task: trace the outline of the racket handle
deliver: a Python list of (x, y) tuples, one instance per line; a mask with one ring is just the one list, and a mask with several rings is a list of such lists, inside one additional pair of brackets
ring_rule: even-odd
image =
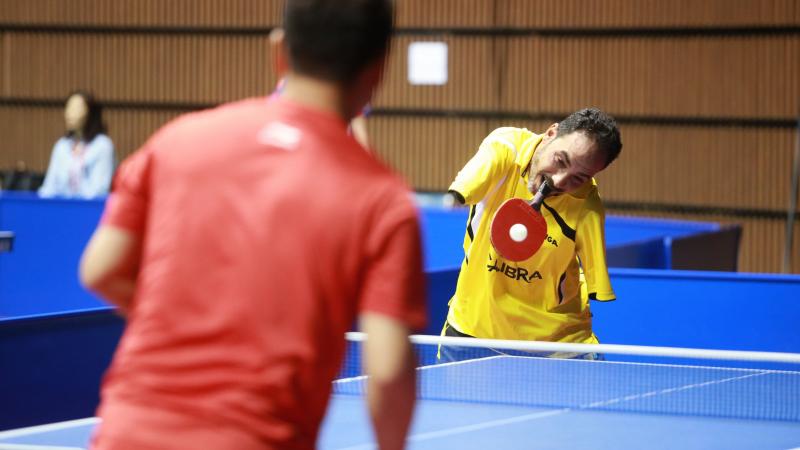
[(538, 190), (534, 196), (531, 206), (538, 212), (540, 211), (542, 203), (547, 196), (552, 192), (552, 188), (550, 184), (546, 178), (541, 184)]

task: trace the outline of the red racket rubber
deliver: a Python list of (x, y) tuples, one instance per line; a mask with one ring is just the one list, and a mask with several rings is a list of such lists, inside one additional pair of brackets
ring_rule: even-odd
[[(524, 200), (519, 198), (513, 198), (505, 201), (497, 211), (492, 221), (490, 231), (490, 239), (493, 246), (499, 255), (505, 259), (515, 262), (527, 260), (537, 252), (545, 240), (547, 233), (547, 225), (543, 216)], [(527, 228), (527, 236), (522, 240), (518, 242), (513, 239), (510, 234), (511, 227), (516, 224), (521, 224)]]

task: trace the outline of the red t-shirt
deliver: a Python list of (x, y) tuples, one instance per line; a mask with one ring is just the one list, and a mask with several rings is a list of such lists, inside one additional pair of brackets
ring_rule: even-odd
[[(247, 100), (184, 116), (165, 126), (121, 165), (101, 223), (123, 228), (143, 237), (140, 272), (126, 330), (103, 385), (100, 415), (112, 418), (122, 427), (161, 438), (164, 445), (190, 448), (169, 438), (171, 425), (136, 428), (124, 411), (160, 409), (197, 424), (230, 427), (280, 448), (312, 448), (343, 353), (345, 332), (353, 325), (358, 313), (368, 311), (391, 316), (418, 330), (425, 325), (424, 283), (417, 213), (407, 186), (347, 135), (347, 124), (337, 116), (279, 98)], [(97, 447), (103, 447), (104, 436), (120, 435), (108, 419), (98, 434)]]

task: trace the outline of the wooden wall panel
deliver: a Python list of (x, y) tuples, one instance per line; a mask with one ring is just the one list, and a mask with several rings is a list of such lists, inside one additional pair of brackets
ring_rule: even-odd
[[(52, 147), (56, 140), (64, 134), (63, 108), (42, 107), (0, 106), (0, 135), (3, 139), (0, 143), (0, 168), (11, 167), (18, 161), (24, 161), (29, 169), (37, 171), (45, 171), (49, 162)], [(103, 115), (114, 145), (118, 163), (141, 146), (150, 135), (160, 127), (183, 111), (177, 110), (155, 111), (105, 108)], [(30, 126), (17, 126), (23, 122)]]
[[(557, 2), (541, 0), (397, 0), (397, 25), (402, 27), (486, 27), (490, 26), (552, 28), (686, 27), (776, 25), (800, 25), (800, 8), (795, 0), (673, 0), (668, 2), (657, 0), (564, 0)], [(0, 12), (0, 23), (25, 24), (157, 26), (224, 26), (257, 27), (271, 26), (278, 23), (283, 0), (228, 0), (221, 2), (214, 0), (116, 0), (112, 2), (103, 0), (4, 0)]]
[[(739, 270), (745, 272), (781, 272), (784, 251), (786, 224), (784, 220), (744, 219), (739, 222), (743, 224), (743, 234), (740, 249)], [(800, 224), (796, 224), (794, 230), (794, 244), (792, 254), (792, 273), (800, 274), (800, 245), (798, 241), (800, 237)]]
[(388, 117), (374, 116), (367, 120), (371, 141), (377, 154), (388, 164), (403, 174), (413, 187), (420, 190), (445, 190), (461, 166), (474, 154), (483, 138), (489, 130), (487, 121), (479, 119), (430, 118), (422, 117)]
[[(800, 110), (800, 35), (747, 37), (569, 38), (533, 37), (492, 38), (442, 36), (401, 36), (395, 40), (385, 85), (376, 102), (377, 106), (388, 107), (443, 109), (485, 109), (524, 112), (569, 112), (588, 105), (601, 107), (620, 115), (682, 117), (793, 118)], [(449, 45), (449, 83), (443, 86), (412, 86), (407, 82), (408, 46), (411, 42), (437, 40)]]
[(622, 127), (623, 150), (618, 160), (598, 176), (606, 198), (622, 201), (692, 205), (747, 209), (785, 209), (788, 204), (792, 157), (795, 135), (792, 129), (714, 128), (690, 127), (664, 127), (627, 125)]
[(32, 107), (8, 106), (0, 105), (0, 168), (14, 167), (17, 161), (23, 161), (31, 170), (44, 171), (48, 164), (52, 147), (55, 142), (64, 132), (63, 109)]
[[(742, 42), (731, 38), (717, 41), (685, 39), (682, 45), (668, 39), (634, 40), (536, 39), (510, 39), (505, 69), (496, 68), (495, 42), (490, 38), (444, 37), (450, 48), (450, 83), (444, 86), (410, 86), (407, 81), (407, 47), (414, 37), (401, 37), (396, 40), (386, 82), (375, 104), (381, 107), (473, 109), (501, 109), (524, 112), (569, 111), (585, 105), (597, 105), (621, 115), (640, 115), (791, 118), (800, 107), (800, 58), (789, 58), (793, 53), (800, 54), (800, 38), (760, 38)], [(176, 102), (212, 102), (265, 93), (275, 84), (269, 63), (269, 53), (265, 37), (221, 37), (7, 33), (7, 59), (16, 69), (6, 75), (5, 96), (60, 97), (74, 85), (93, 85), (104, 98)], [(572, 60), (586, 61), (591, 70), (571, 70)], [(697, 63), (685, 66), (670, 63), (684, 57)], [(621, 55), (614, 63), (607, 60), (613, 55)]]
[(432, 28), (455, 27), (487, 28), (495, 25), (495, 10), (503, 6), (496, 0), (396, 0), (396, 26), (400, 28)]
[[(392, 51), (383, 86), (373, 104), (378, 107), (425, 109), (490, 110), (496, 110), (499, 105), (497, 92), (499, 69), (493, 62), (493, 41), (487, 38), (442, 36), (438, 37), (423, 37), (398, 36), (393, 43)], [(408, 48), (410, 43), (418, 41), (442, 41), (448, 44), (448, 83), (442, 86), (422, 85), (411, 85), (408, 81)]]
[[(764, 272), (777, 273), (782, 271), (786, 226), (785, 220), (732, 218), (728, 216), (701, 214), (657, 213), (649, 212), (636, 212), (617, 210), (610, 208), (607, 213), (623, 216), (642, 217), (657, 217), (670, 219), (715, 222), (723, 224), (738, 224), (742, 226), (742, 236), (740, 244), (739, 261), (739, 272)], [(795, 222), (793, 249), (791, 253), (792, 268), (791, 273), (800, 274), (800, 223)]]
[[(619, 115), (794, 118), (800, 107), (800, 35), (751, 37), (569, 38), (520, 37), (508, 38), (450, 36), (430, 37), (401, 36), (396, 39), (385, 85), (375, 104), (381, 107), (505, 110), (524, 112), (567, 112), (586, 105), (600, 106)], [(76, 86), (90, 86), (103, 98), (167, 102), (215, 102), (268, 92), (274, 84), (266, 36), (169, 35), (50, 33), (6, 33), (6, 60), (16, 69), (5, 76), (4, 96), (59, 98)], [(442, 40), (450, 46), (450, 82), (444, 86), (410, 86), (407, 81), (407, 44), (417, 40)]]
[(8, 33), (0, 31), (0, 95), (7, 96), (10, 91), (9, 81), (11, 76), (11, 67), (8, 62), (9, 55), (9, 51), (8, 47), (9, 43), (8, 37)]
[(552, 38), (548, 37), (518, 37), (509, 39), (507, 45), (507, 61), (502, 96), (502, 108), (513, 111), (570, 111), (585, 105), (595, 105), (619, 114), (697, 117), (735, 117), (792, 118), (800, 111), (800, 35), (785, 36), (731, 37), (591, 37)]
[(29, 33), (7, 33), (8, 63), (15, 69), (9, 74), (7, 96), (51, 99), (62, 98), (77, 87), (85, 87), (94, 91), (99, 98), (108, 101), (135, 101), (139, 102), (196, 103), (219, 102), (254, 95), (263, 95), (271, 91), (275, 83), (270, 64), (267, 37), (261, 36), (151, 35), (129, 34)]
[(621, 0), (586, 1), (582, 0), (561, 0), (556, 2), (544, 0), (498, 0), (498, 26), (549, 28), (613, 28), (636, 27), (698, 27), (703, 28), (711, 26), (795, 25), (800, 24), (800, 7), (796, 0)]
[(168, 0), (68, 0), (2, 0), (0, 11), (0, 23), (14, 24), (99, 26), (196, 27), (269, 27), (279, 23), (283, 4), (283, 0)]

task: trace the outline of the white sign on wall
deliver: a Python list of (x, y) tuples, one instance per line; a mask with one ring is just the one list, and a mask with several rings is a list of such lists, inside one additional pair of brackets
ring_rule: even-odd
[(447, 83), (448, 75), (448, 47), (446, 43), (442, 42), (411, 42), (408, 48), (408, 79), (410, 84), (415, 85), (443, 85)]

